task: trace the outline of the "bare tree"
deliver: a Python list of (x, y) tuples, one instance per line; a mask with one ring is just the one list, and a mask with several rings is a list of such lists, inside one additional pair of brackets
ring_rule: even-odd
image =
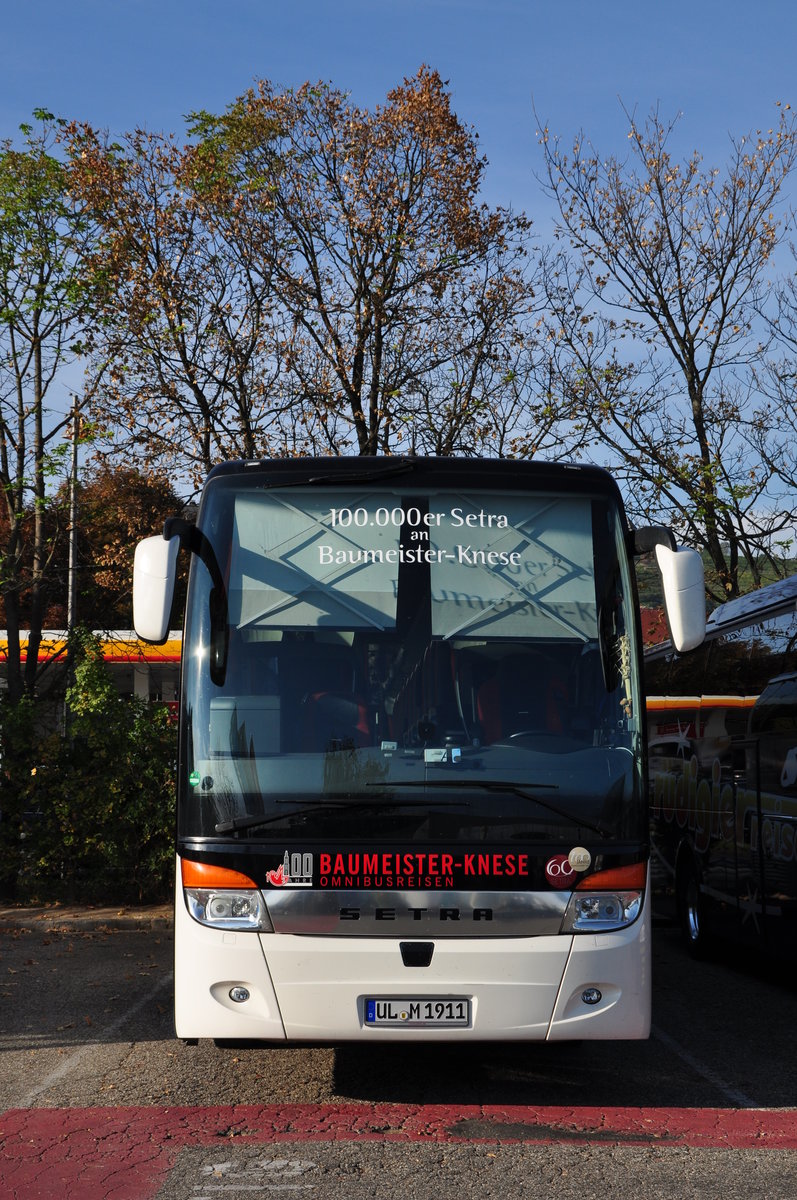
[(762, 310), (762, 316), (768, 319), (772, 335), (772, 354), (760, 363), (755, 374), (757, 389), (756, 406), (747, 425), (747, 435), (755, 451), (781, 486), (780, 547), (781, 556), (790, 553), (793, 557), (797, 527), (795, 519), (793, 498), (797, 491), (797, 459), (794, 448), (797, 431), (797, 280), (794, 269), (797, 247), (791, 245), (791, 269), (776, 284), (773, 308)]
[(605, 448), (610, 464), (628, 479), (630, 503), (641, 517), (668, 519), (711, 558), (717, 599), (737, 594), (742, 560), (756, 573), (784, 523), (773, 492), (773, 472), (762, 456), (752, 457), (749, 433), (755, 409), (754, 368), (766, 350), (769, 333), (757, 318), (773, 254), (786, 229), (776, 212), (797, 153), (797, 129), (792, 111), (782, 107), (776, 128), (732, 141), (727, 170), (705, 169), (698, 153), (677, 162), (668, 150), (675, 122), (665, 123), (655, 111), (642, 126), (629, 115), (628, 158), (602, 157), (580, 137), (567, 154), (545, 129), (541, 135), (548, 189), (559, 207), (558, 245), (546, 256), (544, 288), (549, 309), (548, 344), (565, 416), (575, 435)]

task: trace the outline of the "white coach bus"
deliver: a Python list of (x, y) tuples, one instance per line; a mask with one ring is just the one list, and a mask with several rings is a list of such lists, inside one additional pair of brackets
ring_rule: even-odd
[(341, 458), (229, 463), (212, 471), (194, 525), (175, 519), (136, 549), (134, 621), (139, 635), (155, 643), (167, 634), (179, 547), (191, 552), (182, 659), (176, 844), (175, 1023), (178, 1037), (277, 1042), (409, 1039), (487, 1040), (644, 1038), (649, 1033), (651, 985), (645, 713), (640, 676), (641, 650), (632, 556), (656, 545), (673, 640), (684, 649), (701, 641), (705, 610), (700, 556), (676, 548), (667, 530), (629, 530), (616, 484), (600, 468), (503, 461), (397, 458)]

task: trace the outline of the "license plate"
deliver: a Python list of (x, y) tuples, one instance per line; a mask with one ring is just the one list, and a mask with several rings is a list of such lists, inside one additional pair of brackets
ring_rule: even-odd
[(443, 998), (415, 997), (411, 998), (368, 998), (365, 1003), (365, 1022), (367, 1026), (414, 1027), (468, 1027), (470, 1023), (470, 1001), (465, 998)]

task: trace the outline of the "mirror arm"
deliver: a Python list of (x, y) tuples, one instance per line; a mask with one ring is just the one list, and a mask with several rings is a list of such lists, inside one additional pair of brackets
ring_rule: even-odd
[(636, 529), (630, 529), (627, 536), (629, 553), (635, 557), (654, 551), (656, 546), (661, 545), (672, 551), (677, 551), (677, 544), (672, 530), (667, 527), (659, 526), (647, 526)]
[(181, 548), (186, 550), (195, 555), (204, 563), (208, 570), (214, 587), (219, 589), (221, 594), (225, 595), (226, 589), (216, 556), (211, 544), (204, 533), (199, 530), (195, 524), (179, 517), (170, 517), (165, 521), (163, 529), (163, 538), (168, 541), (175, 537), (179, 539)]
[(210, 660), (210, 678), (217, 686), (222, 686), (225, 681), (228, 647), (227, 610), (227, 597), (225, 584), (214, 549), (206, 536), (195, 524), (179, 517), (171, 517), (164, 522), (163, 537), (167, 541), (177, 537), (182, 548), (197, 556), (206, 566), (212, 582), (212, 587), (209, 598), (211, 633)]

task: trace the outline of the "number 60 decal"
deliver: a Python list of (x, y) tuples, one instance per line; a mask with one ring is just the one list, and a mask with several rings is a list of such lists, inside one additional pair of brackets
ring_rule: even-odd
[(547, 863), (545, 870), (546, 878), (551, 886), (558, 889), (566, 889), (572, 886), (576, 873), (567, 854), (554, 855)]

